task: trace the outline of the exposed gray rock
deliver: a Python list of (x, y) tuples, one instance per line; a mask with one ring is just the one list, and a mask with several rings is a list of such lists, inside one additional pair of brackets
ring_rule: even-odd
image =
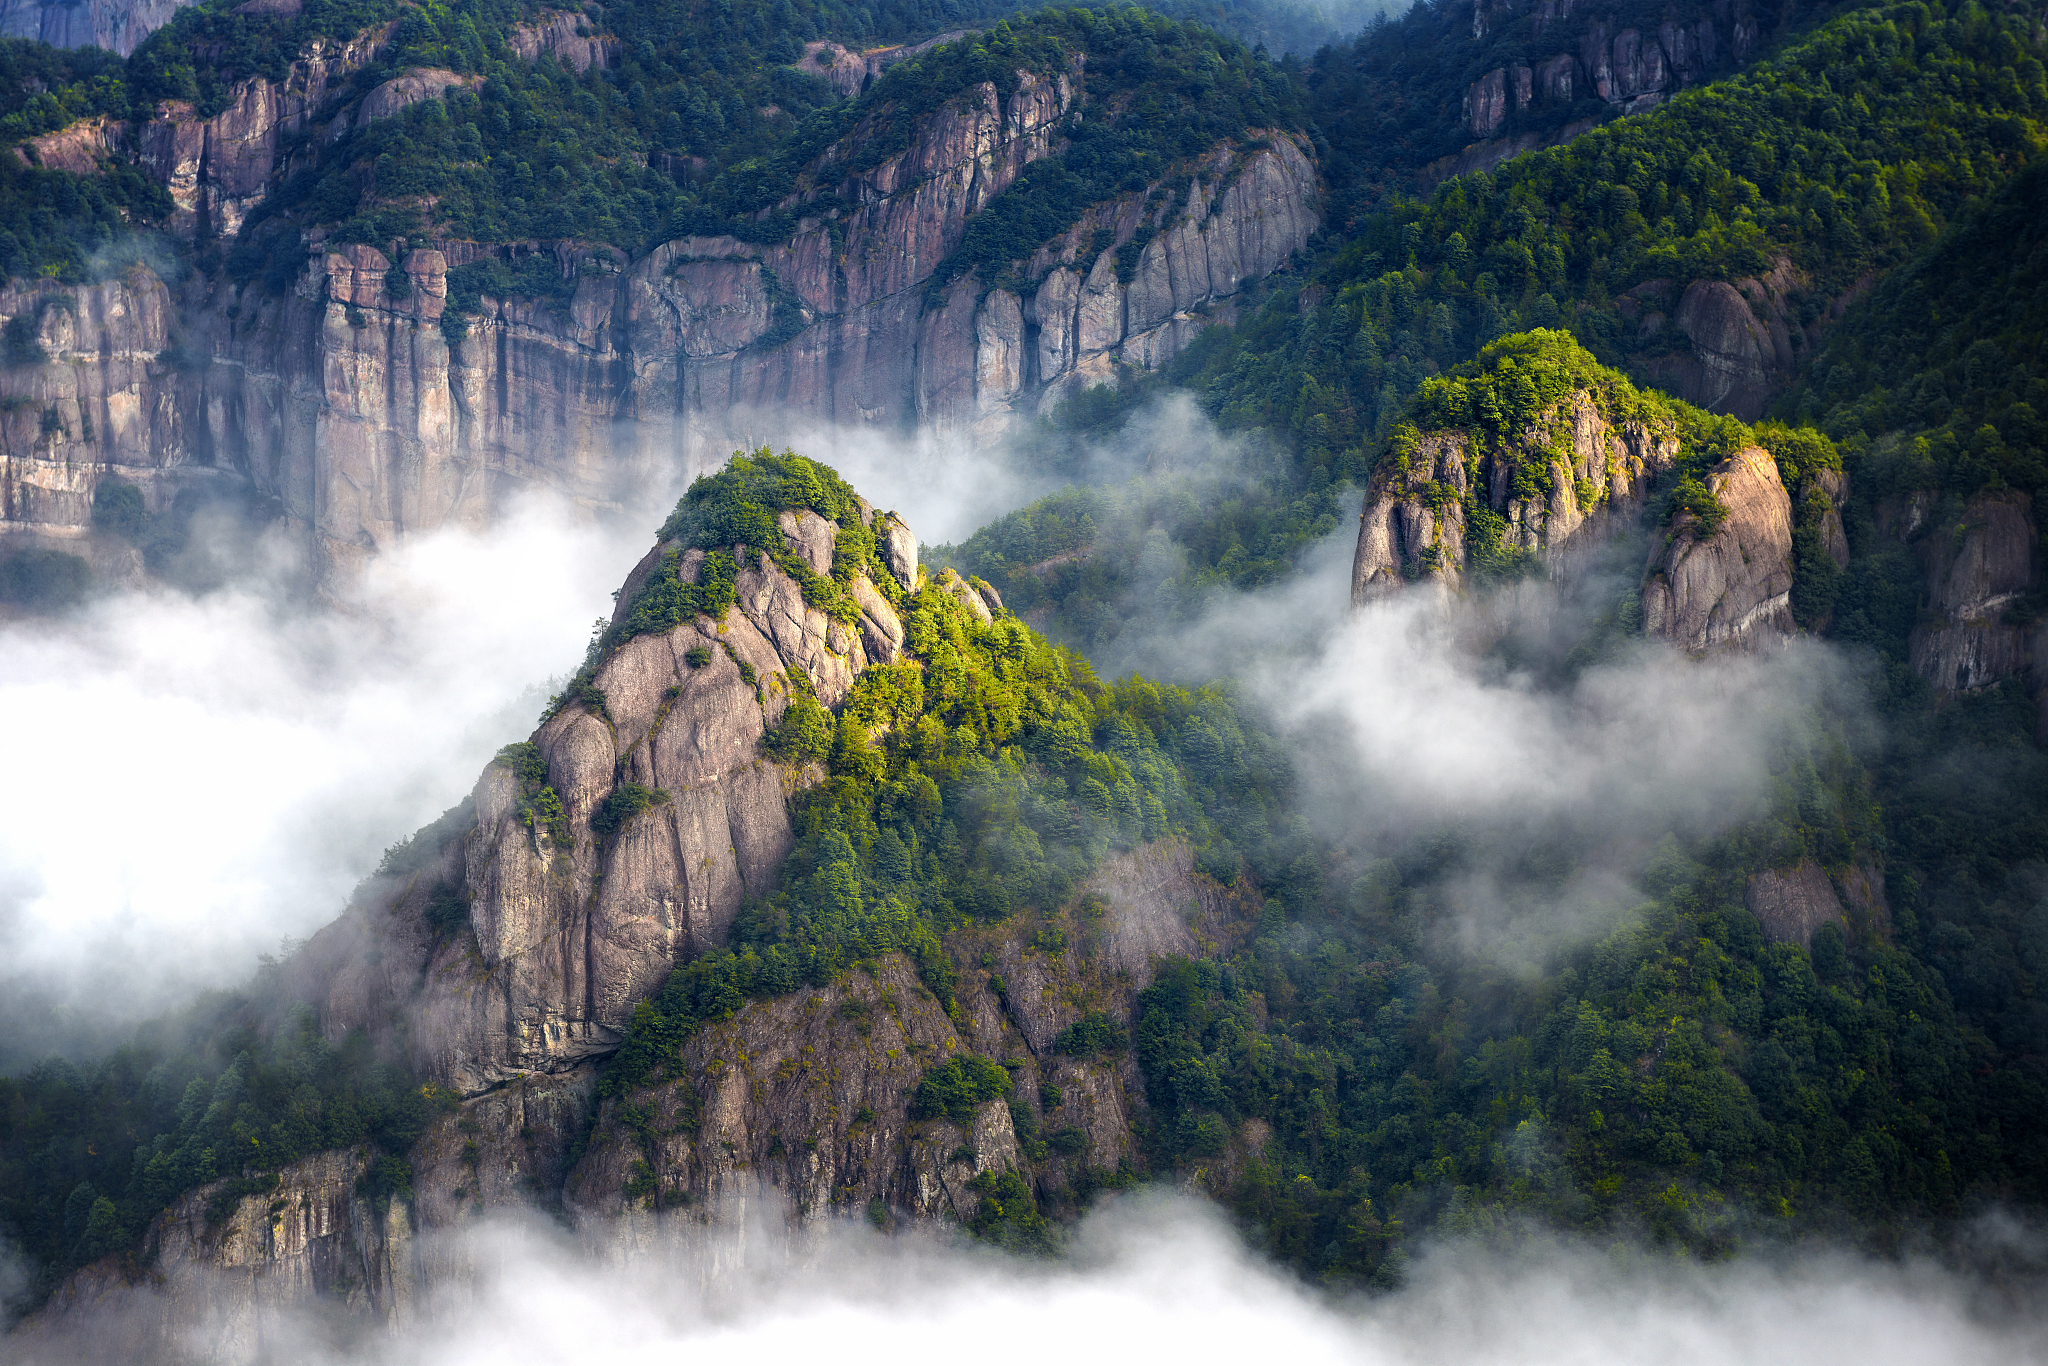
[(954, 30), (915, 44), (874, 48), (856, 52), (832, 41), (816, 40), (805, 43), (802, 56), (796, 64), (798, 70), (827, 79), (843, 96), (854, 97), (890, 66), (933, 47), (965, 36), (968, 30)]
[[(2011, 490), (1978, 494), (1961, 505), (1925, 500), (1926, 520), (1911, 541), (1927, 574), (1926, 614), (1913, 631), (1909, 652), (1914, 667), (1945, 694), (1964, 693), (2034, 669), (2035, 638), (2044, 634), (2038, 624), (2010, 620), (2007, 610), (2025, 596), (2037, 581), (2036, 550), (2038, 541), (2029, 494)], [(2036, 686), (2048, 682), (2048, 674), (2034, 678)]]
[[(1030, 299), (965, 276), (928, 307), (925, 284), (961, 241), (967, 220), (1056, 144), (1057, 127), (1079, 98), (1080, 71), (1025, 77), (1006, 100), (989, 84), (923, 118), (905, 150), (854, 176), (841, 169), (873, 130), (857, 129), (808, 168), (792, 207), (816, 206), (789, 241), (764, 247), (727, 238), (680, 238), (634, 263), (610, 249), (555, 243), (554, 264), (577, 288), (567, 307), (485, 297), (456, 343), (443, 333), (447, 272), (500, 250), (451, 240), (394, 264), (372, 246), (314, 244), (297, 286), (283, 298), (198, 275), (174, 295), (146, 272), (79, 290), (40, 284), (0, 289), (0, 318), (73, 296), (79, 321), (49, 366), (0, 370), (0, 398), (30, 400), (5, 419), (4, 521), (40, 536), (84, 538), (96, 482), (112, 473), (141, 483), (153, 509), (191, 478), (243, 480), (277, 501), (323, 577), (346, 579), (369, 557), (412, 532), (488, 522), (521, 489), (541, 484), (603, 510), (664, 479), (713, 467), (762, 424), (760, 415), (896, 428), (920, 422), (987, 442), (1083, 385), (1116, 381), (1119, 365), (1163, 365), (1243, 286), (1282, 265), (1313, 229), (1319, 186), (1296, 140), (1274, 133), (1248, 149), (1220, 143), (1203, 161), (1185, 202), (1152, 212), (1142, 192), (1090, 207), (1073, 229), (1027, 264), (1027, 278), (1053, 282)], [(251, 77), (213, 119), (169, 101), (134, 130), (140, 164), (170, 189), (176, 230), (231, 235), (283, 172), (282, 151), (348, 76), (377, 57), (382, 29), (345, 43), (314, 41), (281, 82)], [(1090, 263), (1075, 258), (1102, 228), (1127, 242), (1149, 210), (1161, 221), (1133, 280), (1144, 325), (1127, 337), (1113, 251)], [(453, 73), (419, 70), (387, 81), (327, 124), (329, 136), (452, 88)], [(519, 27), (515, 50), (551, 53), (579, 69), (607, 60), (604, 40), (579, 35), (580, 15), (559, 13)], [(91, 170), (118, 128), (80, 124), (25, 153)], [(1090, 269), (1088, 348), (1078, 337), (1082, 270)], [(776, 346), (762, 340), (785, 323), (793, 296), (798, 332)], [(181, 364), (152, 363), (178, 337)], [(41, 429), (46, 407), (65, 419), (54, 435)], [(387, 286), (393, 264), (403, 265), (409, 288)]]
[(1773, 459), (1761, 448), (1751, 447), (1737, 453), (1708, 476), (1709, 487), (1727, 510), (1726, 521), (1710, 536), (1701, 536), (1697, 520), (1683, 512), (1652, 550), (1642, 592), (1644, 629), (1694, 654), (1723, 649), (1758, 649), (1784, 641), (1795, 631), (1790, 609), (1792, 528), (1790, 502)]
[(1826, 873), (1810, 859), (1787, 868), (1757, 873), (1748, 880), (1744, 903), (1762, 926), (1766, 936), (1775, 941), (1810, 946), (1813, 934), (1826, 924), (1845, 925), (1844, 910)]
[(890, 571), (906, 591), (915, 591), (919, 577), (919, 549), (916, 537), (895, 512), (877, 515), (873, 528), (884, 560)]
[(375, 120), (393, 116), (409, 105), (444, 96), (448, 90), (480, 85), (483, 78), (475, 76), (463, 76), (451, 71), (439, 69), (421, 69), (408, 72), (378, 85), (362, 98), (355, 113), (355, 126), (361, 128)]
[[(1389, 597), (1418, 582), (1451, 591), (1462, 587), (1466, 572), (1466, 532), (1463, 499), (1476, 485), (1486, 505), (1507, 522), (1506, 542), (1514, 548), (1540, 553), (1552, 578), (1569, 584), (1612, 539), (1636, 527), (1646, 504), (1650, 482), (1676, 459), (1678, 444), (1675, 432), (1636, 423), (1612, 424), (1589, 395), (1580, 392), (1513, 446), (1480, 453), (1464, 431), (1425, 433), (1405, 472), (1389, 467), (1374, 476), (1365, 496), (1352, 577), (1352, 600), (1359, 605)], [(1515, 497), (1512, 475), (1519, 463), (1535, 460), (1545, 468), (1553, 491), (1543, 499)], [(1570, 463), (1553, 458), (1551, 436), (1561, 427)], [(1458, 495), (1450, 501), (1433, 495), (1439, 487)]]
[[(568, 1181), (567, 1206), (598, 1236), (665, 1221), (711, 1218), (765, 1180), (781, 1188), (798, 1217), (860, 1211), (876, 1200), (901, 1215), (925, 1219), (972, 1214), (977, 1202), (964, 1185), (979, 1172), (1027, 1166), (1005, 1105), (987, 1103), (968, 1125), (907, 1119), (910, 1096), (925, 1069), (961, 1051), (1012, 1063), (1014, 1100), (1037, 1112), (1040, 1081), (1053, 1081), (1065, 1095), (1061, 1106), (1038, 1116), (1042, 1130), (1076, 1129), (1084, 1141), (1073, 1157), (1051, 1159), (1061, 1172), (1138, 1162), (1131, 1124), (1140, 1082), (1130, 1056), (1082, 1060), (1059, 1055), (1050, 1047), (1060, 1031), (1092, 1009), (1126, 1015), (1162, 955), (1231, 948), (1250, 932), (1259, 909), (1247, 893), (1234, 892), (1195, 872), (1187, 844), (1169, 841), (1110, 859), (1083, 887), (1074, 907), (1057, 918), (1069, 946), (1057, 955), (1034, 950), (1016, 924), (960, 932), (948, 938), (959, 975), (956, 1010), (947, 1013), (899, 954), (828, 988), (757, 1002), (692, 1037), (671, 1080), (653, 1083), (631, 1099), (654, 1119), (645, 1138), (617, 1123), (616, 1104), (603, 1110), (587, 1155)], [(639, 1162), (650, 1179), (633, 1185)]]
[(214, 1187), (184, 1194), (151, 1225), (141, 1261), (151, 1272), (132, 1282), (119, 1259), (109, 1258), (78, 1271), (7, 1339), (11, 1359), (34, 1361), (145, 1360), (231, 1366), (277, 1359), (303, 1338), (309, 1317), (389, 1323), (405, 1321), (417, 1286), (411, 1251), (414, 1230), (403, 1200), (379, 1208), (356, 1189), (368, 1159), (361, 1149), (317, 1153), (284, 1170), (276, 1189), (242, 1197), (217, 1224), (206, 1219)]
[(55, 4), (40, 0), (0, 0), (0, 35), (27, 39), (63, 48), (98, 47), (127, 57), (149, 33), (167, 23), (188, 0), (81, 0), (77, 3)]
[(985, 624), (993, 620), (993, 614), (989, 604), (975, 588), (950, 568), (940, 570), (934, 582), (939, 589), (955, 599), (979, 620)]
[[(788, 669), (802, 668), (822, 702), (838, 705), (870, 660), (899, 652), (904, 628), (883, 596), (858, 576), (853, 591), (868, 620), (852, 629), (805, 603), (800, 586), (762, 555), (738, 573), (736, 606), (717, 624), (707, 618), (625, 643), (610, 654), (592, 680), (603, 703), (569, 702), (533, 735), (568, 823), (566, 844), (554, 839), (508, 767), (493, 764), (476, 786), (474, 828), (404, 886), (372, 899), (317, 937), (296, 967), (302, 994), (321, 1002), (328, 1027), (389, 1031), (394, 1016), (408, 1020), (402, 1041), (418, 1068), (468, 1094), (533, 1073), (563, 1072), (617, 1048), (634, 1004), (658, 986), (676, 962), (719, 944), (743, 899), (771, 889), (793, 841), (785, 797), (814, 775), (784, 771), (761, 755), (761, 741), (789, 701)], [(628, 781), (667, 795), (607, 839), (591, 825), (601, 802)], [(436, 887), (457, 888), (470, 908), (468, 933), (443, 942), (431, 939), (420, 916)], [(811, 513), (784, 517), (788, 540), (821, 574), (831, 572), (834, 527)], [(684, 578), (700, 572), (701, 553), (679, 560)], [(699, 647), (710, 657), (695, 666), (685, 656)], [(629, 584), (651, 571), (644, 560)]]

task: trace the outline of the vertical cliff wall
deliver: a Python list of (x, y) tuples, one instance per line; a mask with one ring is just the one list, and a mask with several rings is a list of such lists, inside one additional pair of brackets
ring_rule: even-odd
[(190, 0), (78, 0), (74, 3), (58, 4), (40, 0), (0, 0), (0, 35), (21, 38), (66, 48), (99, 47), (126, 57), (151, 32), (163, 25)]
[[(1120, 367), (1157, 368), (1211, 321), (1228, 321), (1237, 292), (1287, 263), (1315, 228), (1320, 188), (1301, 139), (1278, 131), (1215, 146), (1181, 177), (1089, 206), (1074, 226), (997, 282), (974, 270), (937, 277), (975, 217), (1033, 161), (1059, 150), (1083, 80), (1079, 68), (1050, 78), (1021, 71), (1008, 98), (987, 82), (921, 118), (903, 150), (867, 166), (865, 124), (820, 155), (785, 208), (800, 216), (789, 240), (764, 246), (723, 237), (669, 241), (641, 259), (571, 241), (491, 247), (451, 240), (389, 253), (305, 234), (306, 263), (282, 294), (203, 273), (172, 286), (144, 269), (89, 287), (19, 286), (0, 292), (0, 321), (28, 320), (45, 361), (0, 369), (3, 534), (55, 541), (85, 537), (94, 488), (109, 474), (139, 484), (155, 509), (193, 478), (241, 480), (276, 500), (324, 572), (342, 572), (409, 531), (488, 521), (516, 490), (540, 484), (598, 508), (716, 466), (744, 437), (818, 423), (936, 431), (964, 442), (991, 442), (1088, 384), (1116, 383)], [(89, 140), (66, 133), (24, 154), (91, 167), (105, 149), (125, 145), (173, 194), (176, 229), (204, 240), (234, 234), (313, 138), (329, 138), (463, 83), (453, 72), (409, 71), (336, 103), (385, 39), (379, 29), (342, 44), (314, 43), (283, 81), (245, 80), (227, 109), (208, 120), (171, 101), (138, 128), (95, 127)], [(538, 252), (576, 286), (563, 303), (486, 296), (460, 327), (443, 328), (448, 272), (480, 259)], [(572, 21), (522, 27), (528, 45), (581, 69), (608, 60), (603, 40), (577, 37)]]

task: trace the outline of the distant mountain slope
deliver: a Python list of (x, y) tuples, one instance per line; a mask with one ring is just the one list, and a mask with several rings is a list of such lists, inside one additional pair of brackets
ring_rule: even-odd
[[(824, 77), (755, 54), (765, 11), (707, 11), (684, 30), (658, 32), (660, 14), (619, 9), (605, 32), (573, 14), (504, 7), (480, 30), (470, 15), (414, 10), (336, 38), (337, 15), (191, 10), (153, 37), (124, 69), (143, 101), (99, 59), (39, 57), (64, 95), (22, 107), (23, 123), (75, 121), (23, 144), (40, 166), (0, 165), (13, 230), (0, 247), (17, 280), (0, 298), (12, 342), (0, 436), (14, 473), (7, 519), (50, 543), (87, 540), (100, 487), (124, 480), (160, 519), (194, 480), (238, 479), (277, 502), (323, 570), (343, 570), (398, 536), (455, 518), (488, 518), (512, 489), (538, 481), (602, 506), (645, 483), (715, 466), (746, 432), (826, 420), (897, 433), (918, 425), (989, 441), (1101, 379), (1159, 367), (1255, 282), (1288, 265), (1316, 227), (1320, 189), (1292, 87), (1279, 67), (1228, 39), (1136, 9), (1049, 12), (908, 55), (847, 99)], [(134, 271), (138, 241), (121, 233), (123, 210), (162, 224), (174, 243)], [(68, 215), (30, 206), (53, 191)], [(101, 537), (104, 563), (127, 552)]]
[(178, 9), (192, 0), (85, 0), (81, 3), (53, 4), (40, 0), (0, 0), (0, 35), (33, 40), (56, 47), (71, 49), (94, 47), (125, 56), (132, 52), (150, 32), (168, 22)]
[[(1425, 379), (1460, 363), (1497, 335), (1535, 327), (1568, 327), (1604, 362), (1701, 407), (1756, 418), (1786, 389), (1841, 314), (1877, 276), (1923, 252), (1953, 215), (2048, 147), (2048, 87), (2037, 20), (2026, 12), (1943, 11), (1916, 5), (1845, 13), (1740, 76), (1679, 95), (1650, 113), (1603, 126), (1571, 143), (1443, 184), (1426, 200), (1393, 199), (1322, 240), (1317, 262), (1231, 330), (1201, 338), (1160, 380), (1187, 389), (1222, 426), (1271, 442), (1281, 469), (1256, 491), (1233, 494), (1224, 510), (1147, 508), (1144, 521), (1165, 527), (1189, 558), (1172, 585), (1184, 595), (1218, 579), (1246, 586), (1288, 573), (1294, 552), (1335, 523), (1327, 492), (1343, 479), (1362, 480), (1380, 459), (1404, 404)], [(1133, 580), (1144, 537), (1122, 535), (1096, 511), (1103, 560), (1073, 554), (1082, 540), (1031, 536), (1033, 560), (970, 544), (961, 561), (1000, 583), (1008, 565), (1062, 558), (1022, 593), (1054, 613), (1071, 596), (1079, 613), (1073, 628), (1048, 615), (1049, 630), (1107, 649), (1123, 618), (1115, 603)], [(1082, 428), (1121, 423), (1136, 393), (1068, 414)]]

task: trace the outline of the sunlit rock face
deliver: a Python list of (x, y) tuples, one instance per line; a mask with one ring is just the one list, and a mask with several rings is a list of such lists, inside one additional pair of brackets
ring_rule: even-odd
[[(801, 215), (789, 240), (763, 246), (726, 237), (672, 240), (636, 261), (611, 248), (569, 242), (536, 244), (575, 291), (563, 305), (488, 297), (459, 326), (444, 327), (448, 271), (512, 249), (448, 240), (398, 253), (308, 240), (306, 261), (283, 292), (201, 273), (173, 288), (145, 267), (89, 288), (42, 283), (0, 290), (0, 321), (31, 316), (47, 362), (0, 368), (0, 398), (19, 401), (0, 421), (0, 520), (49, 541), (85, 538), (94, 488), (107, 476), (138, 484), (155, 512), (195, 480), (254, 485), (302, 538), (320, 575), (344, 577), (412, 531), (489, 523), (520, 490), (543, 486), (602, 510), (715, 466), (765, 429), (828, 423), (989, 443), (1082, 389), (1166, 363), (1208, 323), (1231, 320), (1233, 299), (1304, 246), (1319, 217), (1320, 183), (1300, 137), (1275, 131), (1211, 148), (1175, 194), (1134, 191), (1095, 205), (1015, 272), (1019, 289), (991, 289), (975, 270), (935, 285), (971, 220), (1031, 162), (1056, 152), (1085, 80), (1078, 68), (1051, 78), (1023, 74), (1007, 100), (985, 83), (923, 118), (902, 150), (868, 166), (864, 125), (819, 156), (786, 206)], [(450, 71), (405, 71), (335, 111), (331, 94), (377, 56), (385, 34), (372, 29), (347, 42), (316, 41), (281, 82), (252, 77), (213, 118), (168, 101), (137, 126), (91, 124), (40, 140), (23, 154), (90, 173), (106, 148), (132, 140), (140, 165), (170, 190), (177, 232), (231, 237), (282, 176), (295, 138), (329, 138), (472, 83)], [(604, 39), (579, 37), (573, 15), (520, 27), (521, 46), (581, 69), (610, 60)]]
[(1690, 514), (1681, 515), (1653, 551), (1642, 593), (1644, 629), (1696, 654), (1725, 649), (1764, 648), (1787, 639), (1794, 629), (1790, 605), (1792, 538), (1791, 506), (1773, 458), (1761, 448), (1751, 447), (1737, 453), (1708, 476), (1708, 486), (1728, 513), (1720, 526), (1708, 534)]
[[(1127, 1018), (1161, 958), (1230, 951), (1248, 940), (1265, 905), (1248, 881), (1229, 889), (1197, 870), (1187, 842), (1167, 839), (1106, 858), (1065, 905), (948, 934), (952, 1001), (934, 995), (918, 965), (892, 951), (828, 984), (733, 1003), (625, 1092), (597, 1085), (637, 1008), (677, 967), (722, 944), (742, 902), (774, 888), (794, 844), (790, 800), (825, 778), (817, 763), (775, 761), (762, 742), (791, 704), (799, 670), (821, 703), (837, 707), (876, 663), (917, 658), (896, 603), (907, 590), (945, 596), (985, 624), (1006, 613), (994, 589), (917, 565), (915, 534), (896, 516), (855, 501), (842, 526), (804, 509), (777, 513), (778, 554), (829, 577), (844, 533), (874, 535), (874, 566), (840, 580), (854, 606), (835, 619), (806, 602), (801, 584), (765, 554), (734, 554), (732, 606), (616, 642), (519, 750), (488, 767), (469, 798), (361, 889), (348, 910), (278, 970), (276, 1010), (307, 1002), (327, 1038), (364, 1037), (449, 1095), (396, 1182), (367, 1147), (316, 1153), (258, 1192), (215, 1184), (180, 1198), (146, 1232), (146, 1278), (117, 1256), (78, 1271), (21, 1330), (21, 1343), (74, 1345), (99, 1332), (114, 1355), (230, 1362), (272, 1360), (311, 1314), (350, 1330), (405, 1325), (429, 1292), (473, 1270), (444, 1233), (495, 1209), (551, 1210), (597, 1255), (700, 1223), (741, 1221), (772, 1205), (794, 1228), (835, 1216), (937, 1222), (973, 1217), (983, 1197), (975, 1178), (1027, 1168), (1069, 1184), (1144, 1165), (1136, 1134), (1143, 1083), (1127, 1049), (1078, 1056), (1059, 1047), (1062, 1032), (1092, 1012)], [(918, 1117), (911, 1098), (927, 1069), (962, 1052), (1004, 1062), (1010, 1094), (948, 1117)], [(656, 574), (698, 585), (712, 562), (703, 550), (663, 540), (628, 574), (619, 597), (629, 605)], [(630, 783), (653, 791), (627, 818), (601, 816)]]
[[(1531, 432), (1527, 440), (1495, 449), (1464, 430), (1424, 433), (1405, 473), (1390, 467), (1374, 477), (1365, 497), (1353, 567), (1352, 598), (1358, 606), (1396, 596), (1415, 584), (1447, 592), (1462, 589), (1469, 579), (1465, 498), (1473, 496), (1504, 521), (1503, 544), (1540, 557), (1549, 576), (1565, 582), (1576, 578), (1617, 538), (1640, 529), (1653, 481), (1676, 461), (1679, 447), (1675, 434), (1633, 421), (1611, 422), (1591, 396), (1583, 392), (1570, 397), (1542, 433)], [(1548, 491), (1515, 478), (1517, 470), (1533, 462), (1543, 470)], [(1551, 441), (1553, 426), (1564, 435), (1562, 443)]]

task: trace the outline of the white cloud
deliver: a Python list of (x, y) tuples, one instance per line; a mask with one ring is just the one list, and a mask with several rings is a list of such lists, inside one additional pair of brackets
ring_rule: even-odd
[(525, 737), (544, 699), (537, 686), (576, 667), (593, 619), (611, 611), (610, 595), (646, 547), (656, 514), (643, 512), (623, 530), (599, 526), (548, 500), (523, 501), (490, 533), (449, 531), (419, 538), (375, 561), (343, 603), (321, 607), (266, 592), (254, 581), (197, 599), (170, 590), (119, 592), (65, 621), (27, 620), (0, 625), (0, 707), (11, 719), (0, 803), (0, 938), (8, 947), (0, 988), (18, 1022), (0, 1065), (19, 1065), (26, 1051), (92, 1037), (188, 998), (196, 988), (240, 981), (285, 936), (305, 936), (329, 920), (384, 848), (462, 798), (495, 747)]
[[(204, 1360), (250, 1359), (249, 1329), (261, 1324), (272, 1356), (344, 1366), (459, 1366), (515, 1360), (598, 1366), (624, 1361), (881, 1362), (964, 1359), (984, 1364), (1283, 1361), (1291, 1366), (1640, 1366), (1808, 1366), (2019, 1365), (2048, 1359), (2040, 1301), (1999, 1306), (1978, 1280), (1924, 1261), (1879, 1261), (1814, 1246), (1711, 1264), (1533, 1236), (1520, 1244), (1440, 1243), (1416, 1261), (1402, 1290), (1371, 1298), (1324, 1295), (1248, 1251), (1211, 1205), (1157, 1191), (1116, 1198), (1079, 1225), (1070, 1255), (1054, 1261), (1014, 1259), (916, 1234), (889, 1239), (853, 1223), (829, 1222), (791, 1239), (776, 1207), (763, 1203), (736, 1225), (710, 1228), (685, 1219), (583, 1242), (539, 1222), (496, 1218), (424, 1240), (422, 1258), (466, 1269), (419, 1294), (392, 1331), (360, 1335), (351, 1347), (323, 1354), (318, 1326), (240, 1310), (240, 1293), (220, 1297), (221, 1322), (195, 1326), (187, 1345)], [(208, 1297), (181, 1293), (183, 1303), (204, 1310)]]

